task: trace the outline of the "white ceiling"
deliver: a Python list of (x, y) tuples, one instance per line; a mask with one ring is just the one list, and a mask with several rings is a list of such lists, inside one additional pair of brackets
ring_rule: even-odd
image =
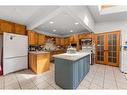
[(3, 19), (11, 21), (17, 23), (26, 25), (28, 23), (26, 22), (30, 20), (28, 19), (41, 7), (37, 6), (35, 7), (29, 6), (30, 7), (25, 6), (21, 7), (23, 6), (0, 6), (0, 18)]
[(99, 10), (98, 6), (88, 6), (89, 9), (96, 23), (99, 22), (115, 21), (122, 21), (127, 20), (127, 6), (116, 6), (101, 10)]
[[(77, 13), (78, 14), (80, 15), (84, 9), (83, 8), (83, 6), (79, 6), (75, 6), (75, 8), (72, 8), (74, 6), (0, 6), (0, 19), (2, 19), (25, 25), (26, 25), (28, 29), (36, 30), (37, 32), (42, 33), (53, 35), (61, 36), (65, 36), (70, 35), (76, 33), (88, 32), (89, 31), (85, 24), (78, 16), (79, 15), (74, 15)], [(96, 23), (99, 22), (112, 21), (127, 20), (127, 6), (123, 6), (113, 7), (109, 9), (111, 10), (99, 11), (98, 6), (87, 6), (94, 19)], [(76, 13), (75, 13), (70, 10), (70, 8), (74, 9)], [(49, 24), (50, 20), (54, 22), (54, 24)], [(79, 9), (81, 9), (83, 10), (75, 10), (76, 7)], [(77, 22), (80, 23), (77, 25), (73, 24)], [(73, 30), (73, 32), (69, 32), (72, 30)], [(56, 30), (54, 33), (53, 30)]]
[[(54, 33), (58, 35), (64, 36), (77, 33), (87, 32), (88, 30), (85, 29), (82, 25), (71, 16), (65, 11), (61, 11), (61, 13), (60, 13), (51, 19), (42, 24), (36, 28), (34, 29), (41, 31), (42, 30), (50, 33)], [(55, 22), (52, 24), (48, 23), (51, 21)], [(75, 23), (79, 23), (78, 25), (75, 25)], [(72, 30), (74, 32), (69, 32)], [(52, 31), (55, 30), (57, 31)]]
[[(65, 6), (0, 6), (0, 19), (2, 19), (10, 21), (21, 24), (26, 25), (28, 29), (36, 30), (38, 33), (38, 30), (41, 34), (41, 31), (46, 33), (49, 34), (54, 34), (58, 36), (66, 36), (71, 34), (84, 32), (88, 32), (84, 26), (80, 24), (80, 22), (75, 20), (75, 18), (68, 14), (64, 9), (67, 7)], [(52, 20), (54, 23), (55, 24), (50, 24), (48, 23)], [(76, 25), (73, 23), (78, 22), (79, 24), (80, 25)], [(53, 32), (53, 30), (54, 29), (57, 31)], [(73, 32), (70, 32), (70, 30), (73, 30)]]

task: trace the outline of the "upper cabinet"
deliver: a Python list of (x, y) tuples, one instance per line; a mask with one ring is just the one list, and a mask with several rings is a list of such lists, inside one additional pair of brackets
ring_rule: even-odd
[(61, 38), (61, 45), (64, 46), (65, 45), (65, 41), (64, 38)]
[(75, 35), (70, 36), (70, 43), (77, 42), (78, 40), (78, 35), (77, 34), (73, 34)]
[(90, 38), (92, 38), (92, 33), (86, 33), (82, 34), (79, 34), (79, 39)]
[(35, 31), (28, 30), (27, 33), (28, 37), (28, 41), (29, 45), (43, 45), (45, 42), (45, 35), (34, 32)]
[(15, 25), (15, 33), (17, 34), (26, 35), (26, 27), (24, 25), (16, 24)]
[(55, 44), (57, 45), (61, 45), (61, 39), (58, 37), (56, 37), (55, 40)]
[(38, 45), (41, 45), (45, 43), (45, 35), (41, 34), (38, 34)]
[(70, 39), (71, 38), (67, 37), (64, 39), (65, 43), (63, 44), (68, 45), (70, 44)]
[(29, 30), (28, 32), (27, 30), (28, 40), (29, 45), (34, 45), (38, 44), (38, 34), (36, 32), (32, 31)]
[(8, 22), (9, 21), (0, 20), (0, 33), (6, 32), (13, 33), (14, 31), (14, 23)]
[(26, 27), (23, 25), (18, 24), (11, 22), (3, 20), (0, 19), (0, 34), (3, 34), (3, 32), (14, 33), (19, 34), (26, 35)]

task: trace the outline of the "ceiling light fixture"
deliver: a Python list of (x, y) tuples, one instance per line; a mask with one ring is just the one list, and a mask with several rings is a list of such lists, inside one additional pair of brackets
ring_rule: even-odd
[(78, 25), (80, 23), (76, 22), (75, 25)]
[(73, 30), (70, 30), (70, 32), (73, 32)]
[(53, 32), (57, 31), (55, 30), (54, 28)]
[(51, 21), (48, 23), (52, 24), (55, 22)]

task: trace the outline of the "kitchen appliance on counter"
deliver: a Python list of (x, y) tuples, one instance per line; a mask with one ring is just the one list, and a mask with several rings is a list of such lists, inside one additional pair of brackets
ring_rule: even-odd
[(77, 51), (75, 47), (69, 46), (68, 45), (67, 52), (69, 54), (75, 54)]
[(41, 45), (29, 45), (29, 51), (43, 51), (43, 46)]
[(90, 39), (86, 38), (88, 39), (82, 39), (80, 40), (80, 44), (83, 46), (91, 46), (92, 44), (92, 39), (88, 38)]
[(92, 39), (81, 39), (80, 43), (82, 48), (82, 51), (87, 52), (91, 52), (92, 50)]
[(3, 36), (3, 75), (5, 75), (12, 72), (24, 69), (27, 69), (28, 67), (28, 61), (27, 63), (28, 57), (27, 59), (28, 53), (28, 37), (24, 35), (21, 35), (9, 33), (4, 33)]

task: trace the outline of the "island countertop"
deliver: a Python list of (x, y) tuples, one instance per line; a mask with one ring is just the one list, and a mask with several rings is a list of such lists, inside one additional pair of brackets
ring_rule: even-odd
[(53, 55), (54, 58), (67, 59), (65, 60), (75, 61), (80, 59), (92, 53), (88, 52), (78, 52), (74, 54), (71, 54), (65, 53), (61, 54)]

